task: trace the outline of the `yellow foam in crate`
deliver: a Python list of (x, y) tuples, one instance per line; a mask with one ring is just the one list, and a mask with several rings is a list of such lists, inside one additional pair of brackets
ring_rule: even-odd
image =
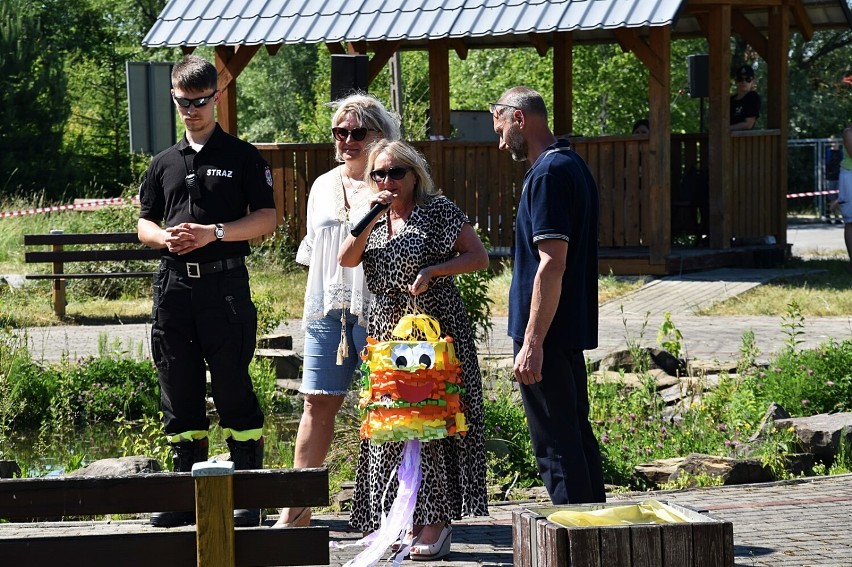
[(653, 499), (647, 499), (638, 504), (610, 507), (589, 511), (560, 510), (549, 515), (547, 520), (569, 527), (594, 526), (607, 526), (641, 524), (660, 524), (683, 523), (690, 522), (687, 518), (673, 508)]

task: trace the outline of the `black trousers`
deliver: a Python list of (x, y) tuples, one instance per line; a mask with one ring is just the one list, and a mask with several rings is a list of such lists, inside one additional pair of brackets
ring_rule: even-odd
[(162, 265), (154, 281), (151, 349), (158, 372), (166, 435), (209, 429), (209, 422), (206, 410), (206, 368), (210, 371), (213, 398), (222, 427), (240, 431), (262, 428), (264, 418), (254, 391), (248, 369), (256, 347), (257, 313), (251, 298), (247, 268), (243, 266), (224, 272), (193, 278)]
[[(544, 358), (542, 372), (542, 381), (532, 385), (519, 384), (529, 428), (533, 448), (540, 474), (553, 504), (586, 503), (605, 502), (606, 498), (604, 488), (600, 448), (589, 421), (589, 403), (585, 360), (582, 351), (567, 349), (546, 339), (544, 345)], [(514, 340), (514, 354), (518, 353), (523, 343)]]

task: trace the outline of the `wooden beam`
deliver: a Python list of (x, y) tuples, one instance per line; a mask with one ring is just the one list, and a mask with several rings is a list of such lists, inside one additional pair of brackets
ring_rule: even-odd
[(325, 45), (328, 50), (331, 54), (338, 55), (343, 55), (347, 53), (343, 46), (338, 42), (334, 42), (332, 43), (326, 43)]
[(368, 84), (372, 82), (378, 75), (393, 55), (399, 49), (400, 41), (395, 41), (391, 42), (383, 42), (374, 46), (374, 56), (369, 60), (368, 71)]
[(770, 56), (767, 60), (769, 69), (768, 88), (770, 95), (767, 116), (767, 126), (772, 129), (778, 129), (781, 143), (778, 154), (771, 157), (778, 176), (778, 187), (775, 193), (776, 201), (771, 204), (771, 225), (775, 233), (776, 242), (780, 245), (786, 244), (787, 170), (787, 161), (786, 142), (788, 134), (789, 94), (787, 81), (789, 66), (787, 54), (789, 50), (789, 28), (791, 12), (786, 6), (769, 9), (769, 50)]
[(227, 89), (231, 83), (235, 81), (253, 57), (260, 50), (260, 45), (241, 45), (239, 46), (216, 46), (215, 51), (218, 57), (217, 60), (218, 85), (220, 90)]
[(731, 5), (712, 6), (708, 14), (709, 78), (709, 101), (710, 111), (708, 139), (709, 215), (709, 228), (710, 244), (711, 248), (726, 249), (731, 246), (732, 226), (729, 211), (732, 204), (731, 171), (732, 165), (729, 98), (730, 94), (731, 38)]
[(449, 40), (451, 48), (455, 51), (460, 60), (467, 60), (469, 48), (466, 42), (461, 38), (453, 38)]
[(430, 135), (448, 137), (450, 136), (449, 72), (449, 62), (448, 58), (449, 46), (449, 41), (445, 39), (430, 41), (428, 45), (430, 86), (429, 85), (430, 108)]
[[(83, 516), (113, 514), (125, 514), (194, 509), (194, 484), (190, 473), (155, 473), (113, 477), (69, 477), (6, 479), (0, 480), (0, 517), (32, 518), (63, 516)], [(326, 469), (269, 469), (234, 472), (234, 505), (238, 508), (305, 506), (320, 506), (328, 504), (328, 476)]]
[(276, 44), (272, 45), (270, 44), (265, 45), (265, 48), (267, 52), (270, 56), (272, 56), (276, 55), (282, 46), (283, 44), (278, 43), (280, 44)]
[(553, 38), (553, 98), (554, 102), (553, 115), (553, 124), (554, 132), (558, 135), (566, 135), (572, 133), (573, 129), (573, 38), (572, 32), (555, 32)]
[(732, 9), (731, 14), (731, 24), (732, 30), (742, 37), (764, 60), (768, 59), (768, 41), (743, 13), (740, 9)]
[(793, 0), (789, 5), (792, 11), (793, 18), (795, 19), (797, 28), (798, 28), (805, 41), (809, 41), (812, 39), (814, 32), (814, 27), (803, 5), (802, 0)]
[(348, 54), (352, 55), (361, 54), (367, 54), (368, 50), (367, 42), (364, 40), (359, 41), (348, 42), (347, 46)]
[(650, 207), (648, 218), (651, 226), (645, 227), (646, 236), (649, 240), (650, 264), (664, 265), (671, 249), (671, 113), (669, 100), (671, 89), (671, 26), (656, 26), (649, 29), (649, 49), (660, 61), (661, 70), (659, 74), (649, 73), (648, 90), (650, 108), (649, 119), (650, 127), (647, 166), (649, 170), (647, 177), (650, 181), (646, 205)]
[(639, 60), (647, 67), (651, 75), (662, 81), (669, 73), (660, 56), (651, 49), (645, 41), (641, 38), (636, 30), (629, 30), (625, 28), (615, 28), (613, 32), (620, 45), (634, 53)]
[(195, 51), (196, 47), (194, 46), (181, 46), (180, 48), (183, 55), (187, 55), (191, 54)]
[[(106, 534), (96, 526), (86, 533), (76, 535), (47, 535), (52, 529), (31, 530), (39, 534), (15, 539), (0, 538), (0, 549), (5, 565), (55, 565), (58, 558), (86, 558), (82, 561), (65, 561), (72, 564), (84, 564), (88, 567), (113, 567), (118, 564), (124, 567), (147, 567), (151, 565), (197, 565), (195, 531), (181, 528), (164, 529), (148, 532), (123, 532)], [(313, 527), (272, 530), (268, 527), (240, 528), (234, 532), (236, 557), (234, 563), (235, 567), (283, 565), (329, 565), (328, 527)]]
[(221, 93), (217, 109), (217, 119), (221, 127), (227, 132), (235, 136), (238, 134), (237, 115), (236, 80), (243, 70), (259, 49), (260, 45), (249, 46), (243, 45), (239, 46), (215, 46), (215, 64), (218, 75), (218, 88)]
[(539, 56), (542, 57), (546, 56), (549, 49), (547, 39), (545, 35), (540, 33), (529, 33), (528, 38), (533, 47), (535, 48)]

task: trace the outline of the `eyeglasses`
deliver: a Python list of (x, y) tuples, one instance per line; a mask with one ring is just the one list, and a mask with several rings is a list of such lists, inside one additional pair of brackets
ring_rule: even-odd
[(491, 102), (489, 105), (489, 111), (493, 114), (501, 107), (506, 107), (514, 109), (519, 109), (519, 107), (513, 105), (495, 102)]
[(736, 82), (743, 82), (748, 83), (752, 82), (753, 79), (752, 78), (740, 76), (736, 78)]
[(383, 182), (387, 178), (399, 181), (404, 178), (410, 169), (405, 167), (393, 167), (387, 170), (381, 169), (371, 171), (370, 176), (375, 182)]
[(193, 104), (196, 108), (200, 108), (208, 104), (213, 98), (218, 91), (214, 91), (210, 95), (194, 99), (192, 99), (181, 97), (173, 96), (174, 101), (180, 106), (184, 108), (188, 108)]
[(345, 142), (348, 137), (351, 136), (353, 140), (358, 141), (364, 140), (368, 132), (371, 131), (376, 132), (377, 130), (373, 129), (369, 129), (365, 127), (361, 127), (350, 130), (340, 127), (335, 127), (331, 129), (334, 137), (337, 141)]

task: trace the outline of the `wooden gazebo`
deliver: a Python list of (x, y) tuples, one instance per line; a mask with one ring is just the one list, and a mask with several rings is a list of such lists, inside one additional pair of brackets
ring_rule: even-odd
[[(218, 121), (230, 132), (237, 133), (236, 79), (262, 45), (273, 55), (285, 44), (324, 43), (330, 54), (368, 54), (371, 81), (397, 50), (429, 50), (431, 134), (450, 136), (449, 50), (465, 58), (469, 49), (532, 46), (542, 55), (553, 49), (553, 124), (556, 134), (572, 132), (572, 53), (574, 44), (611, 41), (632, 52), (649, 70), (648, 93), (652, 131), (648, 136), (614, 136), (574, 139), (574, 147), (590, 163), (601, 193), (601, 272), (659, 274), (755, 261), (755, 253), (786, 251), (786, 151), (788, 108), (787, 55), (791, 30), (809, 39), (815, 30), (852, 27), (852, 18), (845, 0), (558, 0), (534, 3), (485, 0), (436, 1), (413, 5), (402, 0), (367, 1), (170, 0), (143, 42), (146, 47), (180, 46), (186, 53), (201, 45), (214, 45), (223, 99), (219, 107)], [(438, 183), (486, 233), (494, 246), (512, 245), (512, 211), (523, 170), (493, 144), (448, 141), (420, 142)], [(709, 128), (707, 134), (670, 135), (671, 41), (683, 37), (706, 37), (709, 47)], [(303, 234), (307, 191), (314, 178), (334, 165), (331, 145), (257, 144), (273, 166), (279, 221), (286, 219), (296, 238)], [(728, 130), (732, 34), (740, 35), (766, 62), (769, 98), (764, 105), (767, 129), (735, 134)], [(706, 241), (700, 249), (672, 248), (672, 186), (690, 172), (702, 172), (706, 181), (703, 229)]]

